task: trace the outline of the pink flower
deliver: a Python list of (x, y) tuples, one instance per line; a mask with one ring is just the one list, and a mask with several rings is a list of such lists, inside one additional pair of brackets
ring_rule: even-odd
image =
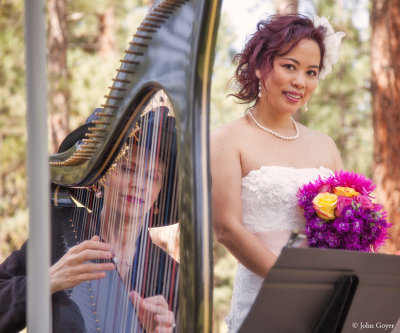
[(355, 197), (355, 199), (356, 203), (361, 205), (364, 208), (374, 209), (374, 205), (368, 197), (364, 195), (359, 195)]
[(318, 192), (322, 193), (327, 192), (331, 192), (331, 186), (328, 184), (323, 184), (318, 188)]
[(352, 198), (341, 196), (339, 196), (337, 202), (335, 213), (336, 217), (340, 217), (344, 208), (349, 205), (351, 205), (352, 199)]

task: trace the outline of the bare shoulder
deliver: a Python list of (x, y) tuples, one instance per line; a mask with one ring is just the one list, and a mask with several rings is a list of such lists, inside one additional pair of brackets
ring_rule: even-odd
[(327, 145), (331, 146), (335, 146), (335, 143), (333, 139), (328, 135), (322, 132), (300, 125), (305, 137), (309, 140), (325, 146)]
[(327, 166), (333, 170), (337, 170), (344, 169), (343, 163), (338, 149), (334, 140), (328, 135), (322, 132), (308, 128), (300, 124), (302, 132), (304, 135), (307, 146), (322, 156), (325, 156), (325, 160), (327, 161)]
[(229, 123), (222, 126), (218, 127), (212, 131), (210, 136), (211, 140), (211, 145), (218, 145), (227, 143), (231, 146), (235, 144), (235, 142), (239, 140), (245, 129), (246, 123), (243, 116)]

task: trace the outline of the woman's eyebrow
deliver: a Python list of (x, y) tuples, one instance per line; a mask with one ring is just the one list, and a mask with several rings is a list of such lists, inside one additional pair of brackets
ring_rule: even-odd
[[(288, 60), (289, 60), (293, 62), (298, 65), (300, 65), (300, 62), (297, 60), (293, 58), (287, 57), (281, 59)], [(319, 66), (317, 65), (310, 65), (307, 67), (312, 68), (317, 68), (318, 70)]]

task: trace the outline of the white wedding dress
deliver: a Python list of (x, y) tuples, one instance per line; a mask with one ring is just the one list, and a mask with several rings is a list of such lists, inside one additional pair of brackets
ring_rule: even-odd
[[(300, 230), (304, 229), (305, 220), (302, 211), (297, 202), (297, 191), (302, 185), (321, 177), (332, 175), (332, 171), (323, 167), (298, 169), (289, 167), (271, 166), (264, 166), (259, 169), (253, 170), (246, 176), (242, 178), (242, 201), (243, 223), (246, 228), (257, 235), (271, 252), (278, 256), (290, 237), (291, 231), (295, 229)], [(250, 271), (239, 263), (234, 283), (230, 313), (226, 319), (230, 333), (237, 332), (247, 315), (260, 289), (263, 279)]]

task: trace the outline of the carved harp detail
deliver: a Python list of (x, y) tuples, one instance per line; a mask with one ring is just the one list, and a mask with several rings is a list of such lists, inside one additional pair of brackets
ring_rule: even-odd
[[(145, 332), (150, 330), (135, 317), (135, 303), (127, 295), (132, 289), (142, 297), (162, 294), (174, 314), (177, 325), (173, 332), (210, 332), (212, 314), (212, 278), (208, 157), (208, 111), (210, 83), (221, 0), (163, 0), (154, 5), (138, 28), (129, 45), (103, 104), (88, 119), (83, 136), (71, 141), (56, 154), (50, 156), (50, 171), (53, 190), (52, 194), (53, 237), (58, 246), (53, 247), (53, 261), (60, 257), (70, 247), (95, 235), (115, 244), (131, 244), (130, 250), (126, 245), (115, 245), (116, 277), (107, 277), (109, 290), (100, 283), (88, 283), (63, 292), (57, 301), (53, 296), (53, 325), (67, 329), (71, 320), (83, 322), (81, 332)], [(134, 226), (124, 226), (127, 220), (141, 221)], [(116, 289), (123, 291), (116, 302)], [(128, 192), (132, 182), (136, 192)], [(139, 186), (152, 189), (138, 191)], [(87, 306), (85, 298), (93, 300)], [(113, 319), (101, 318), (111, 314)]]

